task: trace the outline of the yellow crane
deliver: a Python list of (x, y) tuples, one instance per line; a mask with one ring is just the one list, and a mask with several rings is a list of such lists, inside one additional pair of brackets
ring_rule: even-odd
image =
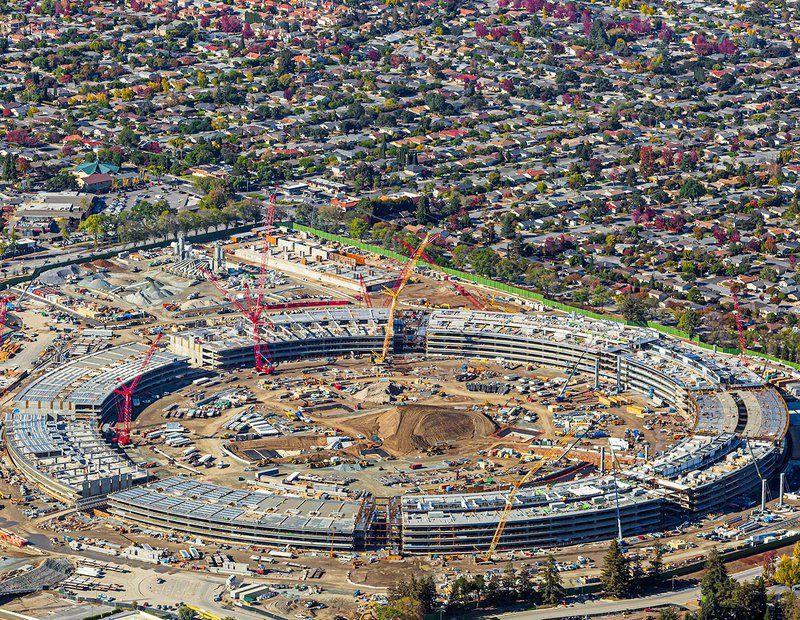
[[(487, 562), (491, 561), (502, 536), (514, 504), (514, 500), (519, 489), (537, 473), (546, 463), (563, 457), (572, 447), (573, 443), (562, 453), (564, 448), (582, 427), (574, 426), (558, 440), (558, 441), (540, 460), (536, 461), (523, 477), (512, 485), (505, 499), (505, 505), (503, 509), (490, 545), (482, 561)], [(587, 433), (594, 424), (594, 419), (586, 429)]]
[(428, 233), (419, 246), (413, 253), (405, 264), (393, 289), (384, 291), (391, 299), (382, 350), (380, 355), (374, 356), (374, 363), (379, 364), (383, 364), (388, 356), (390, 347), (394, 332), (394, 317), (396, 312), (399, 296), (409, 279), (417, 262), (424, 252), (428, 245), (438, 238), (439, 234), (432, 235)]

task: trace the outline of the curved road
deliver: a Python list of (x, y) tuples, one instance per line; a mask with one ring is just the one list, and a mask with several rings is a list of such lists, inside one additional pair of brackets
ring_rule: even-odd
[[(560, 619), (578, 616), (594, 616), (616, 614), (667, 605), (684, 606), (700, 599), (700, 585), (641, 598), (617, 601), (609, 600), (594, 600), (565, 607), (540, 609), (514, 613), (496, 614), (492, 616), (506, 620), (541, 620)], [(736, 581), (744, 581), (751, 580), (761, 575), (762, 567), (757, 567), (731, 575)]]

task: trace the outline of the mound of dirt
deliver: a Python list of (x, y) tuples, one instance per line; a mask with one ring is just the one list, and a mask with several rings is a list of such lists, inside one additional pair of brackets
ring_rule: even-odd
[(352, 397), (359, 402), (369, 402), (379, 404), (388, 404), (394, 401), (396, 396), (403, 391), (402, 387), (392, 382), (385, 382), (379, 381), (370, 384), (353, 394)]
[(409, 405), (395, 408), (382, 413), (366, 415), (337, 422), (339, 427), (345, 428), (349, 427), (354, 432), (362, 434), (369, 438), (375, 436), (381, 439), (385, 450), (395, 455), (403, 455), (425, 451), (435, 446), (484, 438), (496, 431), (496, 425), (480, 412), (449, 409), (444, 407)]

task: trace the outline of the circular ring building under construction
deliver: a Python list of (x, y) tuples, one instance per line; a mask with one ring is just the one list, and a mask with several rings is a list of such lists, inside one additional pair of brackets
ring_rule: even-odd
[[(104, 387), (92, 387), (103, 377), (116, 377), (108, 367), (124, 363), (115, 355), (122, 355), (132, 367), (144, 351), (118, 348), (79, 360), (31, 383), (20, 394), (6, 430), (6, 444), (17, 466), (47, 491), (81, 505), (107, 504), (110, 514), (141, 526), (226, 542), (330, 550), (354, 550), (388, 546), (410, 554), (457, 554), (489, 549), (503, 519), (502, 536), (494, 542), (498, 550), (560, 546), (616, 537), (662, 530), (665, 524), (720, 510), (737, 497), (753, 498), (782, 465), (789, 420), (787, 407), (779, 393), (737, 359), (707, 351), (648, 329), (555, 314), (522, 314), (437, 310), (417, 316), (414, 325), (398, 320), (395, 325), (394, 353), (420, 349), (430, 358), (497, 358), (582, 373), (596, 385), (615, 392), (633, 390), (671, 406), (677, 415), (692, 416), (695, 431), (664, 452), (637, 461), (620, 477), (602, 468), (591, 477), (545, 485), (535, 479), (514, 494), (504, 491), (462, 494), (405, 494), (380, 503), (369, 497), (356, 501), (318, 500), (260, 492), (252, 492), (176, 477), (137, 486), (137, 468), (113, 447), (99, 449), (94, 435), (84, 445), (113, 454), (102, 472), (84, 472), (65, 478), (65, 463), (81, 462), (83, 441), (76, 442), (62, 427), (74, 419), (95, 420), (109, 411), (113, 379)], [(369, 353), (380, 348), (389, 314), (386, 310), (337, 308), (270, 315), (270, 328), (263, 334), (276, 360)], [(154, 385), (197, 366), (219, 370), (252, 363), (253, 345), (244, 325), (226, 325), (180, 332), (171, 336), (171, 353), (159, 352), (147, 372)], [(132, 469), (105, 482), (92, 482), (123, 465)], [(79, 397), (89, 391), (88, 402)]]

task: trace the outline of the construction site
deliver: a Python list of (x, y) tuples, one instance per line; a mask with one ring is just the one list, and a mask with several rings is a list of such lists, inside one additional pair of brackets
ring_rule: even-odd
[[(100, 605), (144, 597), (166, 607), (169, 596), (156, 578), (186, 584), (184, 600), (220, 618), (233, 608), (245, 618), (253, 606), (284, 617), (355, 618), (358, 607), (380, 598), (385, 587), (412, 568), (435, 574), (443, 599), (454, 576), (502, 561), (529, 561), (551, 551), (566, 565), (581, 554), (567, 581), (574, 585), (597, 579), (596, 561), (614, 537), (644, 549), (656, 538), (674, 546), (666, 559), (677, 564), (699, 555), (694, 533), (710, 531), (733, 546), (776, 526), (786, 533), (795, 516), (783, 470), (792, 450), (787, 386), (799, 381), (790, 369), (774, 365), (763, 373), (740, 357), (718, 354), (645, 328), (569, 315), (453, 280), (429, 265), (425, 250), (437, 237), (427, 234), (400, 263), (275, 227), (269, 213), (264, 228), (195, 247), (180, 238), (170, 246), (55, 270), (9, 292), (0, 305), (4, 327), (0, 366), (5, 378), (3, 438), (6, 462), (0, 480), (5, 506), (0, 519), (20, 557), (106, 560), (106, 569), (79, 574), (57, 565), (42, 573)], [(122, 583), (111, 564), (140, 576), (145, 591)], [(20, 372), (13, 355), (35, 356), (31, 372)], [(322, 606), (298, 608), (310, 596)], [(0, 593), (7, 577), (0, 563)]]

